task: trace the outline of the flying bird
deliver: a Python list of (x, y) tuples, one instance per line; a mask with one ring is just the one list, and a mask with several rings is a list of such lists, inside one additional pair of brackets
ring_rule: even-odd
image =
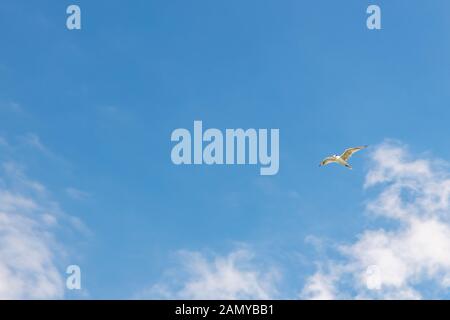
[(319, 166), (324, 166), (334, 162), (342, 165), (350, 169), (352, 169), (352, 167), (347, 162), (352, 155), (356, 152), (363, 149), (367, 148), (367, 145), (363, 146), (353, 148), (349, 148), (344, 151), (340, 156), (338, 155), (333, 155), (324, 159), (320, 164)]

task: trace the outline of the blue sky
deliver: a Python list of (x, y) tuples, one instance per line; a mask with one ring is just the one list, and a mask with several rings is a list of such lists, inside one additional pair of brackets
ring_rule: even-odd
[[(386, 147), (386, 139), (395, 139), (394, 146), (427, 159), (450, 159), (448, 136), (450, 68), (449, 4), (446, 0), (422, 1), (209, 1), (73, 1), (1, 1), (0, 10), (0, 135), (6, 142), (1, 155), (2, 162), (16, 164), (32, 181), (38, 181), (48, 189), (45, 202), (56, 203), (68, 221), (73, 216), (85, 226), (69, 232), (64, 227), (51, 231), (55, 240), (64, 250), (63, 257), (52, 260), (63, 280), (66, 265), (79, 264), (84, 279), (82, 292), (62, 291), (66, 298), (110, 298), (155, 297), (155, 285), (166, 281), (166, 275), (184, 268), (180, 251), (198, 254), (208, 263), (236, 251), (251, 255), (254, 264), (276, 270), (277, 290), (266, 289), (275, 297), (296, 298), (323, 260), (342, 259), (333, 247), (339, 243), (354, 243), (366, 229), (390, 228), (396, 222), (367, 215), (367, 206), (379, 191), (362, 187), (373, 170), (374, 151)], [(177, 128), (192, 129), (194, 120), (202, 120), (205, 128), (280, 128), (280, 172), (274, 176), (260, 176), (256, 166), (174, 166), (170, 159), (170, 133)], [(319, 169), (317, 165), (324, 156), (367, 143), (373, 148), (352, 158), (353, 171), (334, 166)], [(366, 7), (374, 2), (382, 9), (382, 30), (371, 31), (366, 28)], [(72, 3), (82, 7), (82, 30), (66, 30), (66, 7)], [(432, 284), (423, 283), (422, 296), (449, 298)]]

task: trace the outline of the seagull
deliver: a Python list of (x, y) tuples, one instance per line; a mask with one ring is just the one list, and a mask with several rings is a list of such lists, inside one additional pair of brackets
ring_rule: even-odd
[(367, 145), (363, 146), (362, 146), (351, 148), (346, 149), (340, 156), (338, 155), (333, 155), (324, 159), (320, 164), (319, 166), (324, 166), (334, 162), (343, 165), (348, 168), (351, 169), (353, 168), (347, 162), (352, 155), (356, 152), (363, 149), (367, 148)]

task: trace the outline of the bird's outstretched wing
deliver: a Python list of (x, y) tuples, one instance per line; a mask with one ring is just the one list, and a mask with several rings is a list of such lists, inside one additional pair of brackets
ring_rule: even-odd
[(353, 148), (346, 149), (342, 154), (340, 157), (345, 161), (347, 161), (353, 154), (354, 153), (360, 150), (367, 148), (367, 144), (366, 146), (362, 146)]
[(324, 159), (320, 164), (320, 166), (323, 166), (333, 162), (337, 162), (336, 161), (334, 157), (328, 157)]

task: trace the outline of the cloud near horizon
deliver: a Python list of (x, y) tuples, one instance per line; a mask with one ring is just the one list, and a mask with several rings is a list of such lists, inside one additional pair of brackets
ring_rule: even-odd
[(167, 299), (226, 299), (230, 300), (241, 299), (274, 299), (278, 293), (275, 288), (279, 278), (279, 272), (274, 268), (267, 268), (259, 266), (254, 260), (254, 255), (248, 248), (239, 248), (224, 256), (215, 255), (210, 258), (200, 252), (184, 251), (178, 251), (177, 257), (180, 264), (167, 272), (163, 280), (138, 295), (139, 298)]

